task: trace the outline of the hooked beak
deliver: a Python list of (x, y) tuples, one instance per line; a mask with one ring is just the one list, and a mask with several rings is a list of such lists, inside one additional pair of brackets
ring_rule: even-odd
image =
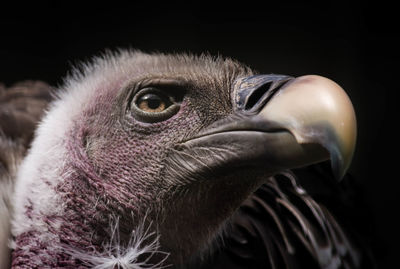
[[(354, 110), (350, 99), (341, 87), (331, 80), (324, 77), (313, 75), (308, 75), (292, 79), (285, 76), (276, 76), (270, 88), (261, 98), (255, 98), (256, 90), (261, 91), (253, 84), (250, 88), (255, 90), (237, 99), (239, 109), (244, 109), (251, 113), (258, 113), (251, 117), (251, 122), (260, 127), (265, 126), (266, 130), (277, 129), (286, 130), (291, 133), (295, 141), (286, 137), (282, 137), (284, 141), (280, 142), (286, 146), (279, 148), (275, 148), (275, 158), (285, 166), (301, 166), (321, 161), (330, 158), (333, 172), (337, 179), (342, 179), (351, 162), (355, 147), (356, 139), (356, 119)], [(237, 95), (249, 90), (248, 86), (243, 88), (239, 85)], [(263, 76), (257, 76), (253, 79), (262, 80)], [(274, 96), (265, 96), (272, 91)], [(265, 97), (269, 98), (266, 104), (261, 104), (265, 102)], [(248, 85), (250, 81), (241, 81), (240, 84), (244, 82)], [(247, 100), (240, 103), (243, 98)]]
[(271, 101), (259, 114), (262, 119), (279, 123), (292, 133), (296, 140), (300, 145), (313, 144), (318, 144), (325, 148), (329, 153), (332, 167), (334, 174), (337, 179), (341, 179), (347, 170), (351, 162), (355, 148), (356, 138), (356, 116), (351, 102), (348, 96), (340, 86), (331, 80), (320, 76), (310, 75), (297, 78), (287, 84)]
[(309, 75), (296, 78), (279, 75), (258, 75), (239, 79), (235, 82), (232, 97), (234, 109), (232, 120), (218, 122), (197, 136), (181, 144), (183, 150), (204, 147), (229, 147), (229, 152), (216, 158), (208, 160), (204, 158), (203, 162), (207, 168), (215, 165), (226, 166), (254, 165), (258, 167), (262, 167), (271, 175), (283, 170), (301, 167), (320, 162), (330, 159), (334, 175), (339, 180), (344, 176), (351, 162), (355, 147), (356, 139), (356, 119), (354, 110), (350, 99), (341, 87), (333, 81), (321, 76)]

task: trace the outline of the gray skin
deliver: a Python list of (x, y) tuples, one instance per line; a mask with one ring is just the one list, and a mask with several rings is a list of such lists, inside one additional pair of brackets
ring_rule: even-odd
[[(66, 247), (83, 251), (102, 250), (102, 244), (110, 240), (110, 218), (118, 218), (121, 244), (127, 244), (130, 232), (146, 217), (146, 224), (159, 234), (160, 250), (169, 253), (166, 263), (179, 267), (184, 267), (203, 256), (214, 242), (241, 203), (269, 177), (277, 172), (327, 159), (329, 155), (323, 147), (308, 146), (299, 152), (299, 143), (291, 132), (275, 124), (252, 122), (256, 113), (248, 114), (240, 112), (233, 96), (240, 86), (236, 81), (255, 74), (249, 68), (232, 60), (205, 56), (148, 55), (138, 52), (122, 52), (116, 55), (108, 55), (98, 60), (81, 74), (76, 74), (68, 80), (59, 101), (53, 105), (38, 132), (36, 140), (45, 141), (46, 134), (40, 129), (52, 128), (51, 123), (61, 119), (56, 112), (62, 106), (71, 105), (68, 95), (80, 95), (76, 93), (83, 90), (82, 99), (74, 98), (75, 111), (63, 128), (62, 135), (53, 137), (47, 142), (60, 148), (61, 155), (46, 154), (46, 162), (36, 162), (34, 169), (41, 172), (32, 176), (35, 183), (24, 184), (24, 171), (20, 174), (17, 185), (26, 184), (25, 189), (18, 194), (16, 215), (14, 224), (15, 248), (12, 259), (14, 267), (25, 264), (55, 267), (68, 265), (75, 266), (81, 263), (63, 251)], [(156, 89), (172, 100), (171, 105), (163, 112), (143, 113), (138, 104), (145, 88)], [(30, 193), (41, 192), (38, 182), (54, 193), (55, 202), (47, 206), (58, 208), (57, 212), (47, 209), (37, 209), (47, 202), (36, 203)], [(278, 156), (286, 144), (289, 148), (288, 155), (295, 146), (293, 158)], [(41, 151), (39, 142), (34, 142), (30, 155)], [(18, 219), (32, 224), (30, 228), (20, 229)], [(44, 240), (43, 234), (50, 235), (51, 242)], [(151, 263), (163, 258), (156, 254)], [(27, 160), (21, 169), (27, 172)], [(221, 132), (221, 126), (229, 126)]]

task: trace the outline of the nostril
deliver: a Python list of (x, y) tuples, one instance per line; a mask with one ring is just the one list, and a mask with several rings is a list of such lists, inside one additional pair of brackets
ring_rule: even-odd
[(234, 100), (235, 109), (239, 111), (245, 112), (250, 114), (257, 113), (265, 106), (274, 95), (278, 91), (288, 82), (294, 78), (289, 76), (283, 75), (272, 74), (270, 75), (256, 75), (237, 79), (234, 85), (234, 89), (232, 92), (232, 100)]
[(270, 89), (273, 83), (273, 81), (271, 81), (254, 90), (248, 98), (247, 102), (245, 106), (245, 110), (249, 110), (253, 108), (262, 98)]
[(244, 109), (247, 111), (256, 111), (265, 106), (269, 101), (290, 79), (285, 80), (271, 81), (264, 84), (258, 88), (255, 89), (248, 98)]

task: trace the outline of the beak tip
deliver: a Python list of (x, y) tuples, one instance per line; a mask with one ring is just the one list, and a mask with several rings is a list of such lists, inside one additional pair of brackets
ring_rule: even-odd
[(327, 143), (323, 143), (325, 148), (328, 150), (330, 157), (331, 168), (335, 179), (338, 181), (341, 181), (347, 172), (352, 160), (354, 151), (354, 145), (348, 146), (350, 145), (341, 145), (341, 143), (336, 141), (336, 142), (332, 139)]
[(342, 180), (347, 171), (347, 168), (343, 161), (339, 154), (331, 154), (331, 160), (330, 158), (331, 163), (331, 167), (334, 177), (338, 182)]

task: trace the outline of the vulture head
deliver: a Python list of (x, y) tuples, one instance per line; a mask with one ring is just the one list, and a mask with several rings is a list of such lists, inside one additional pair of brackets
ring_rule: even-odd
[(295, 78), (282, 75), (262, 75), (233, 60), (207, 56), (148, 54), (136, 51), (123, 51), (114, 54), (110, 53), (96, 59), (68, 77), (39, 125), (30, 149), (19, 170), (15, 187), (14, 201), (12, 266), (87, 268), (156, 268), (167, 265), (177, 268), (197, 267), (222, 246), (224, 235), (229, 233), (241, 206), (258, 189), (269, 182), (273, 176), (291, 169), (329, 160), (335, 175), (338, 179), (343, 176), (351, 160), (356, 139), (355, 116), (350, 100), (342, 89), (329, 79), (314, 75)]

